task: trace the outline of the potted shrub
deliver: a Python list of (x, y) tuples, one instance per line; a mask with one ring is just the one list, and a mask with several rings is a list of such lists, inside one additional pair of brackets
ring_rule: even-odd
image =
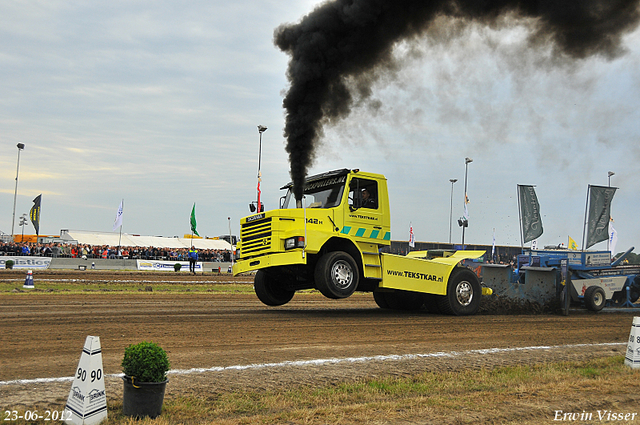
[(175, 272), (179, 272), (181, 269), (181, 264), (179, 263), (175, 263), (174, 266), (174, 270)]
[(166, 384), (168, 380), (166, 374), (170, 367), (169, 361), (166, 352), (155, 342), (143, 342), (128, 346), (125, 350), (122, 366), (124, 374), (123, 409), (123, 414), (127, 416), (142, 417), (147, 416), (154, 418), (161, 414)]
[(15, 264), (13, 260), (7, 260), (5, 263), (5, 268), (8, 269), (13, 269), (14, 264)]

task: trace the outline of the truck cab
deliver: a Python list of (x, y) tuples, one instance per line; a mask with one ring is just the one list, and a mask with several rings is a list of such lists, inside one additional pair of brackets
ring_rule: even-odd
[[(293, 184), (289, 183), (281, 188), (287, 192), (281, 199), (279, 209), (258, 213), (241, 219), (239, 258), (233, 269), (234, 275), (256, 270), (256, 291), (259, 298), (268, 305), (280, 305), (288, 302), (296, 290), (316, 288), (329, 298), (342, 298), (350, 295), (356, 290), (372, 290), (381, 276), (379, 250), (381, 246), (390, 245), (390, 217), (386, 178), (379, 174), (361, 172), (357, 170), (339, 169), (306, 178), (303, 200), (297, 201), (293, 195)], [(328, 266), (324, 260), (322, 268), (334, 266), (329, 272), (339, 276), (340, 285), (336, 287), (321, 283), (323, 278), (318, 266), (321, 258), (332, 252), (341, 252)]]

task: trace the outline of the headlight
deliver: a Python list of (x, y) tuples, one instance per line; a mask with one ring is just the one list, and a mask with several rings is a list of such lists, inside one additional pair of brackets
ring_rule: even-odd
[(285, 250), (297, 248), (304, 248), (305, 242), (304, 237), (300, 236), (295, 237), (289, 238), (284, 241), (284, 244)]

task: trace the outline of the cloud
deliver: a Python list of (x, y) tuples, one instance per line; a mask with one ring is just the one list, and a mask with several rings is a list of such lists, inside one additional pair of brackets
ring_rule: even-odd
[[(290, 180), (288, 158), (285, 148), (283, 97), (288, 87), (286, 76), (289, 57), (273, 45), (274, 29), (286, 22), (298, 22), (319, 3), (270, 1), (222, 3), (192, 2), (189, 7), (162, 1), (80, 3), (54, 1), (41, 3), (5, 2), (0, 5), (0, 128), (0, 230), (10, 231), (18, 142), (27, 144), (21, 156), (16, 215), (29, 211), (34, 196), (43, 192), (41, 233), (57, 235), (62, 228), (110, 231), (119, 202), (125, 198), (125, 233), (180, 235), (189, 231), (188, 219), (193, 202), (197, 203), (199, 231), (210, 236), (226, 234), (230, 215), (234, 234), (256, 193), (258, 154), (258, 124), (267, 125), (262, 147), (263, 199), (269, 209), (277, 207), (281, 186)], [(621, 186), (612, 205), (621, 246), (634, 244), (640, 236), (633, 214), (640, 206), (634, 195), (640, 188), (634, 173), (639, 153), (640, 31), (626, 35), (622, 44), (628, 52), (612, 61), (600, 56), (572, 62), (558, 60), (552, 48), (530, 49), (528, 35), (534, 22), (502, 23), (494, 26), (470, 25), (453, 20), (430, 26), (426, 35), (398, 43), (391, 52), (395, 71), (376, 74), (369, 84), (360, 87), (350, 116), (325, 130), (312, 172), (349, 167), (384, 173), (389, 179), (394, 240), (408, 237), (408, 222), (413, 222), (418, 240), (447, 241), (449, 236), (450, 178), (455, 178), (453, 219), (462, 214), (462, 181), (465, 155), (475, 158), (469, 169), (470, 226), (464, 239), (471, 243), (490, 243), (494, 226), (500, 243), (519, 244), (515, 184), (536, 184), (546, 231), (540, 243), (554, 243), (567, 232), (579, 240), (587, 183), (605, 183), (608, 169), (617, 172), (611, 183)], [(453, 239), (459, 240), (459, 228), (453, 228)]]

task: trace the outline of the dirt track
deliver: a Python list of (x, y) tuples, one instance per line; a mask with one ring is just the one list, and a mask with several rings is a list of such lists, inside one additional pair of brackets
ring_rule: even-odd
[[(25, 383), (7, 381), (73, 376), (87, 334), (100, 336), (105, 374), (119, 374), (124, 347), (144, 340), (157, 342), (167, 350), (173, 369), (207, 368), (320, 359), (341, 359), (353, 357), (422, 354), (446, 352), (446, 356), (380, 358), (364, 361), (274, 366), (258, 368), (216, 370), (200, 373), (171, 375), (166, 397), (192, 393), (215, 393), (239, 388), (264, 389), (293, 385), (305, 385), (383, 375), (409, 375), (427, 370), (474, 367), (623, 354), (634, 314), (575, 311), (568, 317), (553, 315), (479, 315), (471, 317), (450, 317), (417, 312), (386, 311), (378, 308), (369, 294), (357, 294), (345, 300), (329, 300), (317, 294), (297, 294), (291, 303), (280, 308), (265, 307), (252, 294), (214, 294), (198, 293), (170, 295), (152, 291), (127, 294), (86, 293), (77, 295), (61, 294), (0, 294), (0, 407), (29, 409), (35, 406), (61, 407), (66, 400), (71, 382)], [(108, 398), (121, 398), (122, 384), (118, 377), (106, 376)], [(492, 348), (508, 348), (550, 346), (555, 348), (496, 352), (491, 354), (469, 351)], [(113, 279), (97, 273), (82, 279)], [(604, 344), (609, 345), (579, 346), (575, 344)], [(127, 273), (127, 279), (139, 274)], [(186, 275), (183, 280), (195, 279)]]

